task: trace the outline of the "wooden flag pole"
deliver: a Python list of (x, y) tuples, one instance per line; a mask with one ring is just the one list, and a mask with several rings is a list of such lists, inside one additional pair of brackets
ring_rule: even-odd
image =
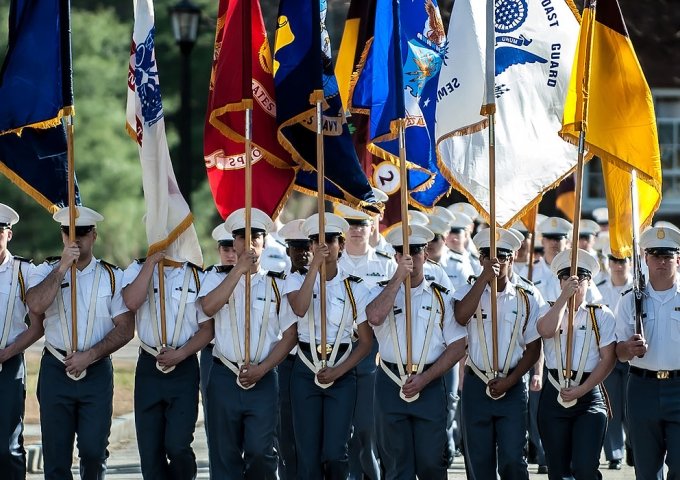
[(165, 302), (165, 291), (164, 268), (164, 260), (160, 260), (158, 264), (159, 288), (159, 300), (160, 322), (160, 332), (161, 348), (167, 348), (167, 326)]
[[(73, 116), (69, 115), (66, 119), (68, 176), (67, 180), (69, 215), (69, 244), (73, 244), (76, 240), (75, 227), (75, 222), (77, 215), (75, 195), (75, 171), (74, 148), (74, 129)], [(77, 273), (77, 261), (74, 261), (70, 267), (71, 317), (71, 330), (72, 334), (71, 345), (71, 354), (78, 351), (77, 307), (76, 275)]]
[[(252, 140), (252, 100), (247, 100), (248, 104), (245, 113), (245, 157), (246, 161), (245, 176), (245, 248), (249, 251), (252, 246), (252, 233), (251, 229), (252, 219), (252, 152), (251, 148)], [(249, 367), (250, 361), (251, 323), (251, 270), (245, 275), (245, 304), (244, 333), (244, 365)]]
[[(399, 149), (400, 171), (400, 190), (402, 229), (403, 245), (402, 250), (404, 255), (410, 255), (409, 234), (408, 199), (407, 173), (406, 160), (405, 131), (405, 121), (403, 118), (399, 120)], [(405, 325), (406, 347), (406, 373), (409, 377), (413, 372), (412, 332), (411, 281), (410, 275), (407, 275), (404, 281), (405, 291)]]
[[(324, 95), (323, 90), (316, 90), (314, 94), (316, 101), (316, 131), (317, 183), (317, 201), (319, 228), (319, 245), (325, 245), (326, 241), (325, 234), (325, 176), (323, 130), (323, 107)], [(327, 334), (326, 309), (326, 267), (325, 262), (321, 262), (319, 277), (321, 339), (319, 347), (320, 347), (321, 363), (322, 369), (327, 366), (328, 347)]]

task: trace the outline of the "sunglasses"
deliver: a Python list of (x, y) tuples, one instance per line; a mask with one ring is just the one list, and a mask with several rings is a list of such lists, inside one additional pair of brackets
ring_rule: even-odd
[[(592, 279), (590, 275), (582, 274), (578, 274), (578, 279), (579, 283)], [(564, 274), (559, 277), (559, 279), (565, 281), (569, 279), (571, 275), (567, 274)]]
[(621, 259), (613, 257), (609, 256), (611, 257), (608, 257), (609, 261), (614, 264), (622, 265), (626, 264), (628, 260), (626, 259)]
[[(426, 247), (422, 246), (409, 246), (409, 255), (412, 256), (416, 255), (424, 251)], [(403, 247), (394, 247), (394, 250), (398, 253), (403, 255)]]
[[(88, 234), (94, 229), (94, 226), (76, 226), (75, 229), (75, 236), (78, 237), (86, 236)], [(70, 230), (69, 226), (63, 226), (62, 225), (61, 230), (64, 234), (68, 236), (70, 231)]]

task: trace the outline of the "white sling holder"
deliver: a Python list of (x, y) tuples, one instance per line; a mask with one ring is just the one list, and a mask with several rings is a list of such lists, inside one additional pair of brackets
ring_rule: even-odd
[[(411, 403), (419, 398), (419, 393), (411, 397), (406, 397), (403, 392), (403, 387), (411, 373), (407, 373), (401, 360), (402, 357), (397, 335), (396, 321), (393, 309), (388, 315), (388, 319), (390, 330), (390, 335), (392, 339), (394, 353), (398, 356), (399, 360), (396, 364), (399, 372), (399, 378), (387, 367), (382, 358), (380, 360), (380, 365), (382, 369), (390, 379), (394, 381), (400, 388), (399, 393), (400, 398), (405, 401)], [(417, 367), (416, 374), (421, 374), (424, 369), (425, 363), (434, 329), (436, 311), (437, 311), (435, 299), (436, 294), (432, 291), (430, 310), (424, 343)]]
[[(567, 387), (561, 349), (561, 336), (559, 328), (553, 339), (555, 347), (555, 355), (557, 364), (558, 380), (554, 379), (552, 375), (548, 374), (548, 378), (550, 382), (558, 391), (557, 400), (559, 404), (566, 408), (572, 407), (577, 403), (576, 399), (569, 401), (563, 400), (560, 394), (560, 390)], [(587, 322), (586, 329), (586, 336), (583, 345), (575, 380), (576, 385), (580, 385), (588, 355), (593, 331), (593, 326), (591, 322)]]
[[(6, 347), (10, 331), (13, 318), (13, 312), (16, 299), (15, 299), (19, 283), (18, 281), (20, 265), (20, 261), (14, 258), (12, 273), (10, 291), (5, 319), (3, 327), (2, 335), (0, 338), (0, 349), (4, 349)], [(0, 371), (2, 371), (2, 363), (0, 363)]]
[[(96, 302), (102, 270), (102, 268), (98, 262), (95, 267), (94, 278), (90, 298), (86, 328), (86, 333), (83, 346), (83, 351), (88, 350), (91, 346), (91, 340), (93, 331), (95, 312), (96, 314)], [(62, 338), (67, 351), (71, 342), (71, 337), (68, 324), (63, 297), (63, 289), (56, 295), (62, 333)], [(64, 363), (65, 357), (52, 345), (46, 341), (45, 346), (50, 353), (61, 362)], [(87, 371), (83, 370), (78, 376), (73, 375), (67, 372), (67, 376), (73, 380), (78, 381), (84, 379)], [(70, 285), (74, 284), (71, 278)], [(71, 305), (72, 309), (77, 306)]]
[[(161, 345), (161, 341), (156, 310), (155, 294), (153, 284), (153, 277), (149, 283), (148, 294), (151, 325), (154, 338), (155, 348), (147, 345), (143, 342), (140, 342), (142, 349), (154, 357), (158, 355), (163, 347), (174, 349), (178, 348), (178, 343), (184, 322), (184, 314), (188, 297), (188, 288), (192, 272), (191, 267), (187, 266), (185, 272), (175, 325), (171, 342), (169, 345)], [(169, 367), (165, 369), (156, 361), (156, 368), (161, 372), (167, 374), (174, 370), (175, 366)]]

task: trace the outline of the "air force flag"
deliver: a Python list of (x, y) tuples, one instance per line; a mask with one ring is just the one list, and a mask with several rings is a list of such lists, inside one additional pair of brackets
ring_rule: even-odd
[[(569, 82), (579, 29), (578, 12), (570, 0), (495, 0), (495, 96), (497, 108), (495, 137), (496, 143), (496, 219), (501, 226), (510, 225), (575, 167), (577, 159), (576, 149), (559, 137), (566, 93)], [(479, 112), (484, 100), (486, 15), (484, 2), (472, 0), (457, 0), (454, 6), (449, 29), (450, 59), (442, 69), (439, 79), (436, 132), (437, 150), (440, 168), (455, 187), (465, 194), (470, 202), (488, 219), (489, 203), (488, 140), (486, 120)]]

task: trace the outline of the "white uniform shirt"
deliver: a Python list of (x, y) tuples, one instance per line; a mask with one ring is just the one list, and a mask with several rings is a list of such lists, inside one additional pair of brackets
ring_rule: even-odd
[[(576, 311), (574, 316), (572, 370), (576, 371), (580, 363), (581, 355), (584, 348), (588, 348), (588, 352), (584, 372), (592, 372), (600, 360), (599, 348), (604, 347), (616, 341), (614, 315), (608, 307), (604, 306), (595, 309), (595, 315), (600, 337), (599, 347), (596, 340), (595, 330), (593, 330), (589, 345), (585, 346), (586, 333), (587, 325), (592, 322), (589, 308), (583, 302)], [(543, 339), (544, 345), (545, 362), (548, 369), (557, 369), (554, 337), (549, 339)], [(566, 369), (566, 351), (568, 316), (566, 309), (561, 322), (561, 346), (562, 366)]]
[[(516, 285), (508, 281), (506, 287), (502, 292), (498, 292), (497, 302), (498, 326), (498, 350), (499, 368), (503, 370), (510, 348), (512, 335), (517, 321), (521, 322), (515, 345), (509, 365), (510, 370), (515, 367), (523, 355), (526, 345), (538, 339), (537, 322), (541, 312), (537, 301), (532, 294), (527, 293), (529, 304), (529, 311), (522, 315), (518, 315), (518, 306), (521, 312), (525, 312), (524, 300), (520, 297)], [(483, 352), (480, 340), (476, 316), (473, 315), (467, 324), (468, 348), (469, 359), (483, 372), (485, 367)], [(490, 309), (491, 291), (490, 286), (486, 285), (480, 300), (485, 338), (489, 364), (492, 365), (492, 325)], [(457, 290), (454, 294), (454, 300), (462, 300), (473, 286), (468, 284)]]
[[(164, 270), (165, 286), (165, 315), (166, 321), (167, 343), (171, 344), (175, 334), (175, 329), (184, 280), (185, 272), (192, 267), (185, 263), (182, 268), (171, 268), (166, 266)], [(190, 272), (187, 298), (184, 313), (184, 318), (176, 347), (181, 347), (198, 331), (198, 308), (196, 302), (198, 292), (193, 273)], [(138, 338), (145, 344), (152, 347), (156, 346), (151, 320), (151, 314), (148, 294), (144, 302), (136, 313), (136, 325)], [(140, 272), (143, 265), (134, 260), (125, 270), (123, 278), (123, 287), (132, 283)], [(158, 269), (154, 266), (153, 280), (155, 299), (157, 330), (160, 336), (161, 329), (160, 324), (161, 318), (158, 285)], [(203, 280), (205, 273), (198, 270), (199, 284)]]
[[(680, 282), (676, 281), (671, 290), (664, 292), (655, 292), (648, 281), (646, 288), (647, 297), (643, 297), (643, 310), (645, 317), (643, 318), (644, 334), (649, 348), (643, 358), (636, 357), (630, 360), (630, 365), (640, 368), (656, 371), (661, 370), (680, 370), (680, 355), (677, 350), (680, 343)], [(627, 341), (635, 332), (634, 305), (634, 292), (630, 291), (623, 295), (617, 306), (616, 315), (616, 335), (618, 341)]]
[(455, 289), (451, 282), (444, 267), (439, 263), (428, 259), (425, 263), (423, 268), (425, 280), (431, 283), (433, 282), (438, 284), (442, 286), (451, 292)]
[[(21, 286), (18, 277), (15, 296), (11, 300), (10, 298), (15, 258), (9, 251), (6, 251), (5, 259), (0, 264), (0, 339), (1, 339), (7, 322), (9, 322), (9, 331), (6, 346), (12, 344), (20, 334), (28, 328), (25, 320), (28, 310), (22, 298)], [(25, 285), (31, 274), (36, 267), (32, 263), (24, 261), (16, 260), (19, 264), (19, 269)], [(7, 318), (10, 301), (14, 303), (12, 318)], [(26, 285), (23, 289), (27, 290)]]
[[(540, 291), (546, 301), (551, 302), (555, 302), (561, 293), (560, 279), (551, 271), (550, 267), (543, 257), (534, 265), (532, 276), (532, 280), (534, 284)], [(592, 279), (586, 293), (586, 303), (600, 303), (603, 297)]]
[[(348, 299), (344, 280), (347, 276), (340, 269), (334, 278), (326, 282), (326, 311), (327, 317), (326, 328), (328, 344), (335, 344), (346, 303), (351, 301)], [(360, 282), (349, 281), (356, 305), (357, 313), (356, 326), (366, 321), (366, 308), (369, 298), (369, 290)], [(297, 323), (298, 336), (299, 342), (310, 343), (309, 327), (307, 316), (299, 317), (290, 308), (291, 315), (280, 319), (282, 332), (290, 327), (293, 323)], [(315, 341), (317, 345), (321, 343), (320, 305), (319, 298), (319, 278), (318, 273), (313, 290), (313, 297), (310, 303), (310, 309), (313, 308)], [(286, 278), (284, 288), (283, 295), (299, 290), (306, 277), (297, 272)], [(340, 343), (350, 343), (353, 330), (352, 313), (351, 305), (347, 305), (349, 318), (347, 319), (345, 329), (339, 336)]]
[[(250, 361), (255, 361), (264, 319), (267, 318), (267, 326), (263, 341), (262, 350), (259, 361), (266, 358), (280, 338), (279, 312), (283, 307), (284, 299), (281, 295), (284, 283), (282, 279), (268, 276), (266, 271), (261, 269), (251, 276), (250, 351)], [(237, 327), (236, 336), (232, 329), (232, 323), (229, 303), (225, 304), (215, 315), (215, 342), (217, 350), (228, 360), (235, 363), (242, 361), (245, 354), (245, 277), (241, 276), (229, 300), (235, 302), (235, 315)], [(219, 286), (228, 274), (218, 272), (213, 270), (208, 272), (202, 284), (198, 298), (202, 298)], [(199, 323), (206, 322), (209, 318), (199, 307)], [(237, 335), (241, 357), (237, 355), (234, 346), (234, 339)], [(269, 304), (265, 306), (266, 296), (266, 289), (271, 288)], [(272, 282), (276, 284), (275, 289)]]
[[(433, 307), (435, 310), (435, 324), (424, 363), (429, 364), (436, 362), (448, 345), (466, 336), (465, 329), (456, 323), (453, 317), (453, 309), (449, 293), (441, 292), (444, 302), (444, 311), (442, 316), (440, 304), (429, 281), (424, 280), (421, 284), (411, 289), (412, 350), (413, 354), (412, 363), (419, 364), (423, 350), (430, 317)], [(393, 310), (398, 340), (400, 359), (394, 349), (394, 344), (391, 332), (390, 317), (386, 318), (382, 325), (373, 327), (379, 346), (380, 357), (386, 362), (406, 364), (405, 300), (404, 286), (401, 285), (394, 302)], [(381, 293), (383, 287), (377, 286), (371, 292), (371, 297), (374, 298)]]
[[(114, 327), (112, 319), (128, 311), (124, 303), (121, 292), (122, 288), (123, 271), (117, 268), (113, 269), (115, 280), (115, 289), (112, 295), (112, 289), (110, 276), (107, 270), (102, 268), (98, 287), (92, 331), (89, 347), (93, 346), (103, 339)], [(61, 282), (61, 287), (57, 295), (62, 295), (65, 312), (66, 325), (69, 337), (64, 340), (58, 305), (58, 301), (56, 297), (46, 311), (44, 321), (45, 341), (60, 350), (71, 350), (71, 273), (70, 268)], [(82, 270), (76, 270), (76, 282), (78, 351), (85, 350), (85, 345), (89, 307), (95, 276), (96, 267), (98, 260), (93, 257), (90, 263)], [(58, 262), (49, 263), (45, 262), (33, 269), (27, 283), (27, 289), (34, 287), (40, 283), (58, 266)]]
[(374, 249), (369, 247), (368, 251), (365, 255), (357, 256), (348, 255), (346, 249), (338, 261), (338, 268), (343, 271), (345, 275), (353, 275), (362, 278), (367, 288), (371, 288), (381, 281), (390, 279), (397, 267), (395, 260), (379, 254)]
[(632, 277), (629, 277), (624, 286), (614, 286), (608, 277), (603, 283), (598, 286), (600, 292), (602, 296), (602, 303), (606, 305), (614, 312), (618, 303), (621, 298), (623, 293), (632, 288)]
[(466, 284), (467, 284), (469, 277), (475, 275), (475, 270), (470, 262), (470, 258), (468, 255), (460, 253), (447, 249), (447, 252), (442, 257), (441, 263), (448, 276), (452, 286), (458, 288)]

